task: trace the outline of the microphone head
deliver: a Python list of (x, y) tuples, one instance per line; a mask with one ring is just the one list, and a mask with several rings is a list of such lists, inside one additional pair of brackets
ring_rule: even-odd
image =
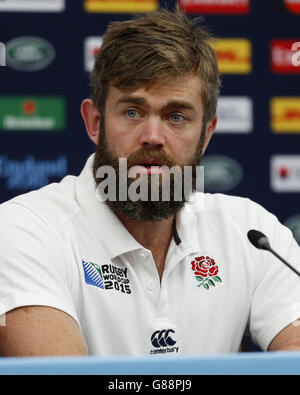
[(252, 244), (254, 246), (259, 249), (269, 250), (271, 249), (268, 238), (261, 232), (256, 230), (250, 230), (247, 235), (249, 240)]

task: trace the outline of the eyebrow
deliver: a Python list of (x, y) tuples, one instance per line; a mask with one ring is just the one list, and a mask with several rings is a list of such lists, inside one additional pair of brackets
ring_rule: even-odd
[(147, 105), (147, 103), (145, 99), (141, 97), (123, 96), (117, 101), (117, 105), (120, 104), (126, 103), (140, 105)]
[[(175, 100), (173, 100), (169, 102), (162, 108), (165, 110), (169, 110), (177, 108), (181, 108), (188, 109), (194, 111), (196, 111), (195, 107), (189, 102), (185, 101)], [(117, 101), (117, 105), (125, 103), (139, 105), (149, 106), (146, 100), (142, 97), (127, 96), (123, 96)]]

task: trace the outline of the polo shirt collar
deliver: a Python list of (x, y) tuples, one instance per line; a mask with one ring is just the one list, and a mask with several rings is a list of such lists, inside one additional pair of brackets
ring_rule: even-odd
[[(135, 239), (122, 223), (119, 219), (99, 196), (95, 181), (93, 175), (94, 154), (88, 158), (85, 166), (77, 179), (76, 194), (78, 203), (88, 220), (90, 224), (94, 229), (99, 240), (103, 244), (110, 259), (114, 258), (125, 253), (136, 250), (145, 249), (142, 245), (135, 240)], [(185, 207), (177, 216), (174, 226), (174, 238), (175, 244), (183, 250), (191, 250), (199, 251), (199, 243), (195, 226), (195, 215), (190, 208)]]
[(90, 225), (94, 229), (96, 236), (104, 247), (110, 259), (112, 259), (127, 252), (144, 248), (141, 244), (137, 242), (134, 238), (118, 218), (105, 203), (98, 198), (96, 184), (93, 175), (94, 154), (88, 158), (85, 166), (82, 171), (77, 180), (76, 194), (78, 202), (82, 210)]
[(203, 201), (203, 194), (196, 193), (196, 198), (194, 203), (187, 203), (183, 209), (177, 214), (176, 221), (176, 229), (178, 236), (181, 241), (179, 245), (180, 249), (187, 252), (188, 254), (193, 253), (197, 253), (200, 251), (199, 234), (199, 217), (196, 212), (200, 211), (199, 201)]

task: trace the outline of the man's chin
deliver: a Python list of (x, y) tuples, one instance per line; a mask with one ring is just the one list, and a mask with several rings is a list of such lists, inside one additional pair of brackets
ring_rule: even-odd
[(185, 203), (184, 201), (142, 201), (140, 200), (135, 202), (131, 201), (112, 201), (106, 200), (105, 202), (112, 211), (116, 214), (121, 214), (132, 220), (137, 221), (143, 221), (150, 222), (161, 221), (173, 217), (184, 207)]

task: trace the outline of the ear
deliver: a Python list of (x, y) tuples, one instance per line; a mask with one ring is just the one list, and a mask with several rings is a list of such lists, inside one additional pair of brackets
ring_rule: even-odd
[(204, 141), (202, 147), (202, 153), (203, 155), (205, 151), (214, 132), (216, 128), (217, 124), (217, 117), (215, 114), (215, 116), (212, 120), (207, 123), (206, 127), (206, 131)]
[(100, 114), (94, 102), (90, 99), (85, 99), (81, 104), (81, 114), (85, 124), (86, 130), (88, 134), (90, 139), (97, 145), (98, 143), (99, 134), (100, 122)]

